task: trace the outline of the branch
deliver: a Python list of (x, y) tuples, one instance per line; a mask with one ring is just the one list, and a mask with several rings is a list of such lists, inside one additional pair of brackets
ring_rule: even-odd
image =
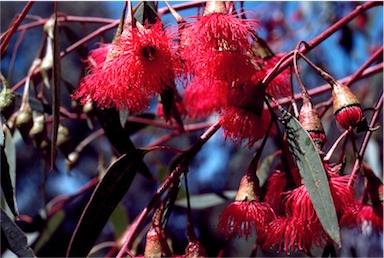
[[(304, 55), (327, 39), (332, 35), (343, 27), (352, 20), (367, 10), (373, 7), (383, 5), (383, 3), (378, 1), (377, 2), (373, 1), (374, 2), (368, 2), (356, 7), (356, 9), (343, 18), (341, 19), (323, 32), (312, 40), (306, 43), (304, 47), (299, 50)], [(290, 55), (278, 68), (277, 66), (275, 71), (271, 71), (271, 73), (264, 79), (263, 84), (267, 85), (280, 73), (290, 66), (292, 62), (294, 57)]]
[(18, 16), (14, 23), (12, 24), (11, 28), (7, 31), (4, 39), (0, 46), (0, 51), (2, 58), (4, 54), (10, 40), (12, 36), (15, 32), (21, 23), (24, 19), (27, 14), (34, 3), (35, 2), (32, 1), (28, 2), (22, 11)]
[[(98, 36), (108, 30), (117, 27), (119, 23), (119, 20), (115, 20), (113, 23), (103, 26), (98, 29), (87, 36), (81, 39), (70, 46), (60, 53), (60, 57), (62, 58), (71, 52), (82, 46), (85, 43)], [(23, 85), (24, 85), (27, 78), (27, 76), (20, 81), (12, 87), (12, 90), (15, 91)], [(31, 78), (35, 77), (40, 72), (36, 69), (33, 74), (32, 73)]]
[[(360, 169), (360, 165), (366, 150), (369, 141), (372, 134), (373, 130), (368, 130), (366, 133), (360, 148), (358, 157), (355, 161), (351, 175), (350, 180), (349, 178), (348, 186), (353, 186), (356, 179), (356, 177)], [(370, 122), (369, 126), (370, 128), (374, 128), (376, 123), (377, 122), (379, 118), (379, 113), (380, 115), (383, 105), (383, 91), (375, 107), (375, 110)]]
[[(359, 77), (354, 79), (355, 81), (359, 80), (364, 79), (377, 73), (379, 73), (383, 72), (384, 67), (383, 63), (380, 63), (365, 70)], [(308, 90), (308, 94), (312, 97), (319, 95), (320, 95), (325, 92), (332, 90), (331, 86), (327, 83), (326, 83), (310, 90)], [(284, 97), (286, 98), (282, 98), (277, 101), (280, 105), (284, 105), (292, 103), (291, 102), (291, 97)], [(343, 84), (351, 80), (351, 78), (355, 75), (352, 75), (348, 76), (338, 80), (338, 82)], [(294, 95), (294, 100), (298, 100), (302, 99), (302, 93), (298, 93)], [(274, 108), (276, 108), (275, 104), (270, 105)]]
[(125, 242), (118, 254), (116, 258), (121, 258), (124, 254), (130, 247), (138, 230), (141, 226), (145, 219), (151, 211), (156, 205), (159, 200), (164, 193), (174, 181), (180, 177), (182, 173), (186, 172), (187, 168), (189, 164), (192, 159), (201, 148), (220, 127), (219, 121), (215, 122), (205, 133), (201, 135), (198, 141), (193, 145), (190, 148), (184, 155), (179, 164), (172, 172), (156, 192), (148, 204), (130, 226), (127, 231), (127, 237)]

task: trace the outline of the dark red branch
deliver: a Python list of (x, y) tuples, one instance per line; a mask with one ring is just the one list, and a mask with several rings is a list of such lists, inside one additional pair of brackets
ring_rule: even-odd
[(22, 11), (18, 16), (15, 21), (7, 32), (3, 41), (0, 46), (0, 50), (1, 56), (2, 57), (6, 50), (9, 42), (12, 36), (15, 32), (21, 23), (22, 22), (32, 6), (34, 2), (30, 1), (31, 2), (28, 2)]

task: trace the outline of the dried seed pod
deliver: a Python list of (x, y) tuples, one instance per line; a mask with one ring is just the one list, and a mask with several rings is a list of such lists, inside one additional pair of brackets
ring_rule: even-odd
[(356, 127), (363, 119), (363, 113), (359, 102), (357, 98), (351, 91), (347, 86), (338, 83), (332, 84), (333, 88), (332, 95), (334, 99), (333, 104), (333, 108), (334, 114), (338, 123), (342, 128), (347, 129)]

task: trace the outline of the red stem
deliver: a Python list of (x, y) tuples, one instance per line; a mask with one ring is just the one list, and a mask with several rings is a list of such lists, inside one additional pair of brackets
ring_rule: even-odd
[[(344, 83), (347, 87), (348, 87), (360, 77), (367, 68), (383, 55), (383, 53), (384, 47), (382, 47), (374, 53), (357, 71), (353, 74), (349, 80)], [(333, 100), (332, 96), (325, 104), (323, 108), (319, 113), (319, 117), (322, 117), (328, 109), (332, 106)]]
[(127, 237), (125, 242), (118, 254), (116, 258), (121, 258), (124, 254), (130, 247), (134, 239), (134, 237), (141, 226), (145, 219), (151, 211), (156, 205), (159, 200), (164, 193), (174, 181), (176, 177), (179, 178), (182, 173), (186, 172), (189, 163), (193, 157), (200, 149), (220, 127), (219, 122), (215, 122), (205, 133), (203, 133), (199, 139), (186, 153), (185, 159), (182, 159), (178, 166), (175, 168), (156, 192), (146, 207), (142, 211), (129, 227), (127, 231)]
[(10, 29), (5, 33), (7, 33), (3, 41), (0, 46), (0, 51), (2, 58), (4, 54), (10, 40), (12, 36), (15, 32), (21, 23), (24, 19), (27, 14), (34, 3), (35, 2), (31, 1), (26, 4), (26, 5), (15, 21), (12, 25)]
[[(69, 22), (90, 23), (95, 23), (110, 24), (116, 21), (115, 19), (111, 19), (96, 17), (89, 17), (69, 16), (66, 16), (62, 17), (58, 17), (57, 20), (60, 23)], [(52, 18), (46, 18), (44, 19), (39, 19), (38, 21), (32, 22), (29, 23), (21, 26), (17, 29), (17, 31), (26, 30), (37, 27), (42, 26), (48, 21)]]
[[(370, 130), (366, 132), (366, 133), (360, 148), (359, 155), (354, 164), (350, 179), (349, 178), (348, 186), (352, 187), (355, 183), (356, 177), (360, 169), (360, 165), (366, 150), (368, 143), (373, 132), (374, 131)], [(381, 93), (381, 95), (375, 107), (375, 111), (371, 119), (371, 121), (369, 125), (370, 128), (374, 128), (377, 121), (378, 121), (380, 113), (381, 113), (383, 105), (383, 93)]]
[[(115, 20), (113, 23), (103, 26), (98, 29), (87, 36), (76, 42), (60, 53), (60, 57), (62, 58), (71, 52), (82, 46), (83, 44), (92, 39), (98, 36), (108, 30), (117, 27), (119, 23), (119, 20)], [(24, 85), (27, 78), (28, 77), (25, 77), (15, 85), (12, 88), (13, 91), (15, 91), (23, 85)], [(38, 74), (39, 74), (39, 70), (35, 70), (31, 77), (32, 78)]]
[[(355, 78), (355, 81), (363, 79), (368, 77), (372, 75), (383, 71), (384, 66), (382, 62), (365, 70), (359, 77)], [(326, 84), (321, 85), (310, 90), (308, 90), (308, 94), (312, 97), (319, 95), (332, 89), (330, 84), (326, 83)], [(291, 97), (286, 97), (278, 100), (279, 105), (284, 105), (292, 103), (291, 102)], [(351, 76), (348, 76), (338, 80), (338, 82), (343, 83), (345, 83), (349, 81), (354, 75), (349, 75)], [(294, 100), (298, 100), (302, 98), (302, 93), (298, 93), (294, 95)], [(276, 105), (272, 103), (271, 107), (276, 108)]]
[[(299, 50), (303, 55), (307, 53), (328, 38), (334, 33), (341, 29), (343, 27), (349, 22), (355, 18), (362, 13), (371, 8), (376, 6), (383, 5), (383, 3), (379, 1), (378, 2), (372, 1), (363, 4), (359, 6), (353, 11), (327, 29), (322, 33), (309, 42), (303, 47)], [(272, 75), (265, 79), (264, 84), (267, 85), (279, 74), (291, 65), (294, 57), (290, 56), (278, 67), (277, 67), (275, 72), (271, 73)]]
[[(173, 9), (177, 11), (180, 10), (188, 9), (189, 8), (200, 7), (204, 5), (205, 5), (206, 1), (189, 1), (189, 2), (173, 5), (172, 4)], [(168, 7), (166, 6), (167, 7), (163, 7), (159, 9), (158, 10), (158, 15), (160, 18), (164, 15), (170, 13), (170, 11)]]

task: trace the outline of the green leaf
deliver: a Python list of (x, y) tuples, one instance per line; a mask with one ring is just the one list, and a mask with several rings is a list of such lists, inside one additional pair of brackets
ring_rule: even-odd
[[(190, 196), (190, 200), (191, 208), (194, 209), (204, 209), (216, 206), (221, 204), (225, 202), (227, 200), (221, 196), (220, 196), (215, 193), (204, 193), (206, 194), (194, 195)], [(175, 204), (182, 207), (187, 208), (187, 199), (186, 197), (176, 201)]]
[(144, 157), (148, 150), (143, 150), (137, 149), (121, 156), (107, 169), (106, 173), (95, 189), (88, 203), (83, 212), (73, 235), (68, 249), (67, 256), (72, 257), (84, 257), (88, 254), (108, 220), (110, 216), (117, 206), (128, 190)]
[(15, 189), (15, 174), (16, 162), (15, 149), (10, 132), (6, 128), (5, 133), (4, 145), (1, 145), (0, 155), (1, 157), (1, 185), (5, 200), (13, 215), (17, 217), (18, 215), (14, 187)]
[(301, 125), (297, 119), (287, 112), (283, 110), (283, 123), (286, 128), (288, 145), (293, 155), (305, 186), (308, 192), (317, 215), (324, 229), (329, 235), (335, 243), (340, 244), (340, 231), (334, 203), (332, 198), (326, 173), (321, 159), (311, 138), (304, 128)]
[(128, 221), (128, 215), (126, 209), (121, 205), (117, 205), (117, 206), (110, 217), (110, 219), (109, 219), (112, 224), (114, 228), (114, 232), (115, 240), (117, 240), (121, 237), (125, 230), (129, 222)]
[(34, 246), (34, 250), (37, 254), (38, 253), (40, 249), (44, 246), (53, 234), (56, 231), (63, 221), (65, 217), (65, 213), (62, 209), (61, 211), (59, 211), (50, 218), (45, 229), (43, 231), (39, 237), (39, 238)]
[(119, 118), (121, 126), (124, 128), (129, 114), (129, 110), (125, 109), (124, 110), (120, 110), (119, 113)]
[(260, 187), (262, 187), (267, 180), (270, 175), (270, 171), (272, 164), (276, 157), (276, 155), (275, 154), (271, 154), (263, 159), (257, 169), (256, 173), (259, 180)]
[(7, 215), (4, 211), (5, 210), (1, 209), (1, 215), (0, 219), (1, 223), (1, 229), (5, 236), (9, 246), (10, 250), (20, 257), (36, 257), (33, 251), (29, 246), (27, 242), (27, 238), (21, 230)]
[(51, 150), (51, 160), (50, 165), (51, 171), (54, 167), (54, 164), (56, 156), (56, 147), (58, 134), (58, 130), (60, 118), (59, 116), (60, 104), (60, 95), (61, 97), (60, 90), (61, 75), (60, 60), (60, 42), (58, 26), (57, 21), (57, 3), (55, 3), (55, 10), (53, 32), (53, 60), (52, 79), (53, 83), (52, 90), (53, 91), (52, 96), (53, 123), (52, 131)]

